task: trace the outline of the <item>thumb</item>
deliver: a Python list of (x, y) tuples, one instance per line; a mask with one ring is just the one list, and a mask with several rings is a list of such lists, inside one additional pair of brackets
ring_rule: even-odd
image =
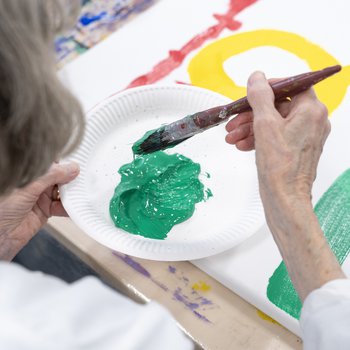
[(278, 113), (275, 107), (274, 103), (275, 97), (273, 91), (266, 78), (263, 72), (255, 72), (249, 77), (247, 87), (247, 97), (250, 105), (253, 110), (254, 117), (261, 117), (268, 114), (269, 115), (273, 114)]
[(40, 177), (35, 181), (27, 186), (27, 190), (31, 192), (33, 195), (40, 196), (42, 192), (44, 192), (47, 188), (56, 184), (65, 184), (71, 181), (76, 178), (79, 173), (80, 169), (78, 164), (73, 162), (62, 164), (53, 164), (49, 169), (47, 173)]

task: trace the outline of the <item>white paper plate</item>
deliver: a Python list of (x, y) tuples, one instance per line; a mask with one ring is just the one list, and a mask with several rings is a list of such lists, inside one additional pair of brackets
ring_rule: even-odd
[(173, 227), (165, 240), (154, 240), (131, 234), (115, 227), (109, 215), (109, 202), (120, 179), (118, 171), (121, 165), (132, 161), (131, 145), (143, 135), (145, 131), (159, 127), (162, 123), (168, 123), (194, 112), (230, 102), (228, 98), (204, 89), (182, 85), (172, 86), (149, 86), (127, 90), (106, 99), (88, 113), (86, 134), (80, 147), (68, 158), (79, 163), (81, 168), (79, 177), (71, 183), (61, 187), (61, 195), (64, 206), (75, 223), (90, 236), (99, 242), (115, 250), (138, 257), (157, 260), (191, 260), (213, 255), (233, 247), (255, 233), (264, 221), (262, 206), (260, 200), (253, 152), (244, 153), (225, 143), (224, 138), (226, 133), (222, 125), (200, 134), (168, 151), (170, 153), (178, 152), (201, 164), (202, 172), (210, 174), (210, 178), (201, 177), (204, 184), (211, 189), (214, 196), (207, 201), (197, 204), (194, 214), (189, 220)]

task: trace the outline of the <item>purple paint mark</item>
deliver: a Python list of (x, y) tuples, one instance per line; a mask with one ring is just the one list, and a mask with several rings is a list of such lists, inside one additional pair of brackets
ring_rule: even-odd
[[(189, 296), (184, 294), (181, 288), (177, 287), (173, 292), (166, 286), (162, 283), (156, 280), (152, 277), (150, 272), (145, 269), (140, 263), (136, 261), (128, 255), (119, 253), (113, 250), (112, 253), (116, 257), (117, 257), (133, 269), (147, 278), (149, 278), (153, 283), (166, 292), (172, 292), (173, 297), (176, 300), (180, 302), (188, 309), (197, 317), (203, 321), (211, 323), (207, 318), (198, 311), (199, 310), (205, 311), (206, 309), (202, 306), (209, 305), (213, 305), (212, 301), (208, 299), (201, 296), (198, 292), (193, 290), (189, 290)], [(188, 278), (183, 276), (179, 277), (177, 275), (178, 280), (187, 285), (189, 280)], [(177, 270), (174, 266), (169, 265), (167, 270), (171, 273), (175, 274)]]
[(136, 271), (145, 276), (146, 277), (150, 278), (151, 276), (151, 274), (140, 264), (127, 255), (118, 253), (119, 252), (113, 251), (112, 250), (112, 254), (122, 260)]
[(206, 322), (211, 323), (205, 316), (201, 314), (194, 310), (193, 309), (193, 313), (200, 319)]
[(206, 298), (202, 297), (201, 300), (201, 305), (213, 305), (212, 301)]
[(157, 281), (152, 278), (151, 277), (152, 282), (153, 282), (159, 287), (163, 290), (167, 292), (168, 290), (169, 292), (169, 288), (163, 284)]
[(146, 277), (151, 279), (152, 283), (153, 282), (159, 287), (163, 290), (167, 292), (169, 290), (167, 286), (166, 286), (160, 282), (152, 278), (151, 274), (139, 263), (132, 259), (130, 256), (116, 252), (117, 251), (112, 251), (112, 254), (120, 259), (135, 270), (136, 271)]
[(193, 312), (193, 314), (203, 321), (211, 323), (205, 316), (196, 311), (200, 305), (198, 303), (194, 303), (187, 300), (189, 298), (181, 293), (181, 288), (177, 288), (174, 292), (173, 295), (174, 299), (182, 303), (189, 309)]
[(170, 265), (169, 264), (168, 269), (170, 273), (175, 273), (176, 272), (176, 268)]
[(199, 305), (198, 303), (192, 303), (185, 299), (188, 299), (188, 297), (182, 294), (181, 293), (181, 288), (178, 288), (174, 291), (173, 295), (175, 299), (183, 303), (184, 305), (192, 310), (196, 309), (200, 306)]

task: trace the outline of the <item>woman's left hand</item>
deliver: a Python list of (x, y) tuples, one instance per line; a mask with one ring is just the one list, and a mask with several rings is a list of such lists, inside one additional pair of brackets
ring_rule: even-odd
[(66, 164), (56, 164), (52, 165), (48, 172), (35, 181), (20, 189), (16, 189), (8, 195), (0, 198), (0, 260), (11, 260), (27, 243), (35, 234), (47, 221), (50, 216), (68, 216), (62, 205), (61, 201), (57, 197), (57, 184), (65, 184), (73, 180), (79, 173), (79, 166), (73, 162)]

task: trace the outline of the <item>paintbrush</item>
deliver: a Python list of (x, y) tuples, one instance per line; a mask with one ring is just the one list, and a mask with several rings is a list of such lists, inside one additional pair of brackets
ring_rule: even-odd
[[(132, 147), (134, 154), (143, 154), (165, 149), (176, 145), (197, 134), (226, 121), (230, 117), (237, 114), (251, 110), (247, 97), (244, 97), (226, 105), (216, 107), (189, 115), (177, 121), (148, 132), (139, 140)], [(275, 101), (277, 102), (295, 95), (308, 89), (319, 82), (341, 70), (341, 65), (336, 65), (322, 70), (306, 73), (287, 78), (270, 84), (275, 96)]]

